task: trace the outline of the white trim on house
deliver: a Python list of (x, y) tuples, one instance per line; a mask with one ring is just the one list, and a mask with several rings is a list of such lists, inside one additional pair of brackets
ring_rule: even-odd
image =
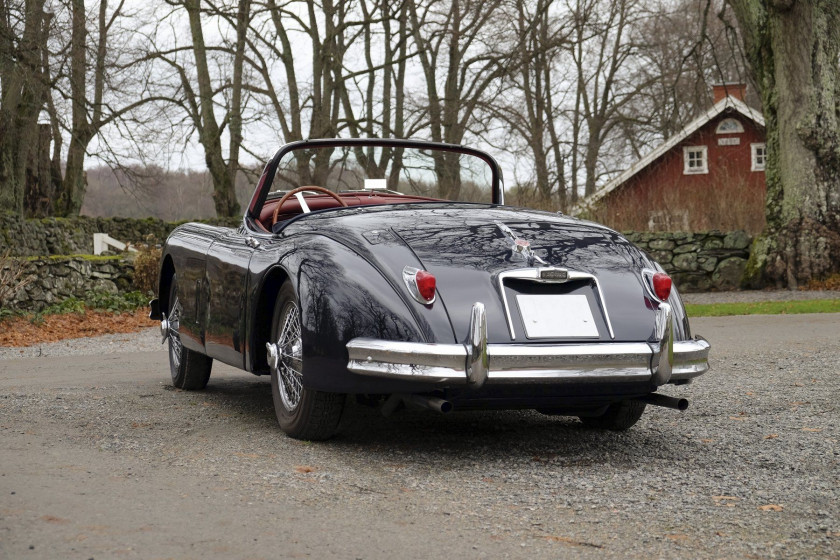
[[(766, 151), (766, 143), (751, 143), (751, 171), (764, 171), (766, 167), (767, 152)], [(758, 161), (758, 149), (762, 150), (761, 161)]]
[(686, 126), (680, 132), (668, 139), (641, 159), (635, 164), (588, 197), (583, 199), (569, 211), (570, 215), (575, 216), (591, 208), (604, 197), (690, 136), (710, 121), (728, 109), (732, 109), (761, 126), (766, 126), (762, 114), (746, 105), (743, 101), (733, 97), (727, 96)]

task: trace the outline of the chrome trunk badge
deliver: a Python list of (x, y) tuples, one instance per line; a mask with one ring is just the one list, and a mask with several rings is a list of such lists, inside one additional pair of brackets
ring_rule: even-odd
[(550, 267), (552, 268), (543, 268), (539, 269), (539, 280), (559, 282), (566, 282), (569, 278), (569, 271), (566, 269)]

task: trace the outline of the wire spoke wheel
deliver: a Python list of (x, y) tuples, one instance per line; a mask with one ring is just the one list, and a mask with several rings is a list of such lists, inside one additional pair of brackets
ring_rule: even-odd
[(344, 407), (345, 395), (312, 389), (304, 386), (304, 363), (306, 359), (303, 346), (303, 324), (301, 309), (294, 287), (287, 281), (280, 289), (276, 299), (270, 340), (266, 343), (267, 359), (271, 375), (272, 395), (276, 417), (282, 430), (292, 438), (307, 440), (325, 440), (336, 432)]
[(302, 389), (302, 343), (300, 319), (300, 312), (295, 302), (287, 302), (281, 313), (281, 331), (276, 343), (280, 358), (277, 365), (278, 387), (283, 405), (290, 412), (294, 411), (300, 404)]
[(176, 296), (172, 305), (170, 315), (168, 319), (169, 328), (168, 331), (168, 340), (169, 354), (172, 367), (176, 370), (180, 368), (182, 357), (182, 346), (179, 329), (180, 327), (180, 317), (182, 309), (180, 302)]

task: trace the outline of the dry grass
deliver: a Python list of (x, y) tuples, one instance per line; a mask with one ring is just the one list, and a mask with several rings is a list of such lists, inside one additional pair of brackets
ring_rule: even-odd
[[(686, 187), (677, 184), (664, 188), (645, 191), (631, 188), (613, 193), (597, 208), (590, 214), (591, 218), (619, 231), (707, 231), (712, 230), (729, 231), (744, 230), (753, 235), (760, 233), (765, 226), (764, 200), (765, 194), (761, 189), (749, 188), (745, 185), (725, 188), (711, 184), (702, 189)], [(661, 214), (651, 225), (651, 215), (655, 212)]]
[(840, 291), (840, 274), (835, 274), (821, 280), (811, 280), (806, 286), (800, 286), (800, 290), (812, 291), (813, 290), (819, 290)]

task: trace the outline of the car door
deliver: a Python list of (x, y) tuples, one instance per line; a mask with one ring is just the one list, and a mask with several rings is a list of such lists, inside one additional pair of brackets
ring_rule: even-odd
[(244, 368), (246, 294), (248, 265), (253, 252), (243, 227), (228, 233), (215, 240), (208, 252), (206, 261), (207, 303), (207, 321), (205, 331), (205, 350), (206, 354), (227, 364), (240, 368)]

